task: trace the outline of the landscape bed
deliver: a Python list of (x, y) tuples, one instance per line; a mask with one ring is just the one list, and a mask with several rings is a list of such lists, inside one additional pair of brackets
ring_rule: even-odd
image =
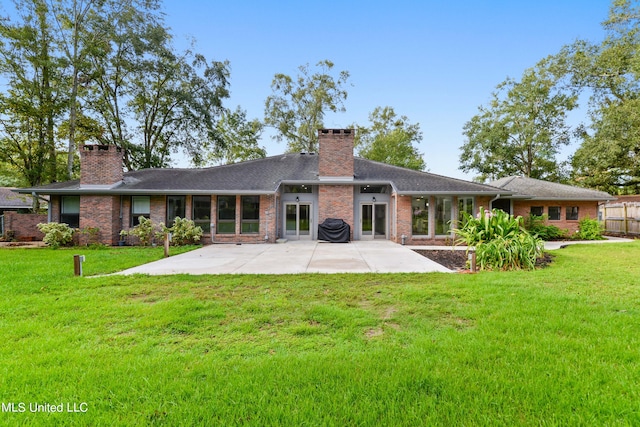
[[(529, 272), (485, 272), (473, 275), (429, 274), (346, 274), (187, 276), (135, 276), (73, 277), (72, 256), (78, 249), (0, 249), (3, 272), (0, 288), (0, 334), (0, 382), (4, 405), (0, 425), (459, 425), (636, 425), (640, 424), (640, 266), (640, 242), (603, 245), (575, 245), (558, 252), (550, 267)], [(112, 248), (84, 251), (86, 275), (102, 275), (162, 257), (162, 248)], [(30, 403), (64, 405), (64, 412), (29, 412)], [(9, 412), (21, 404), (26, 404), (26, 412)]]

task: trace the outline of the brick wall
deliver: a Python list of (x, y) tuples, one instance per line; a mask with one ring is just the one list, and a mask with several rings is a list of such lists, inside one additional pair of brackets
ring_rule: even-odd
[[(120, 196), (94, 195), (82, 195), (80, 198), (80, 219), (79, 226), (81, 233), (78, 238), (81, 245), (92, 243), (101, 243), (109, 245), (117, 244), (119, 239), (120, 225), (119, 221), (120, 201)], [(85, 233), (91, 228), (98, 228), (97, 241), (93, 241), (93, 236)]]
[(319, 147), (319, 177), (348, 177), (353, 178), (354, 174), (354, 158), (353, 154), (354, 146), (354, 132), (350, 129), (322, 129), (318, 131)]
[(347, 185), (319, 185), (318, 202), (318, 223), (321, 224), (326, 218), (335, 218), (342, 219), (351, 226), (351, 239), (353, 238), (354, 222), (354, 190), (353, 186)]
[(19, 241), (41, 241), (45, 235), (39, 231), (36, 224), (43, 223), (47, 223), (48, 218), (46, 214), (26, 214), (9, 211), (4, 211), (4, 222), (5, 236), (10, 232), (13, 234), (13, 238)]
[(113, 145), (83, 145), (80, 147), (81, 163), (81, 170), (80, 185), (112, 185), (123, 180), (123, 154), (120, 148)]
[[(580, 220), (584, 218), (598, 219), (598, 201), (519, 201), (515, 200), (513, 204), (514, 215), (525, 217), (529, 216), (532, 206), (543, 206), (543, 214), (548, 215), (549, 206), (560, 206), (560, 220), (547, 220), (546, 225), (554, 225), (563, 230), (566, 229), (571, 233), (575, 233), (578, 229)], [(578, 220), (566, 220), (567, 207), (578, 206)]]

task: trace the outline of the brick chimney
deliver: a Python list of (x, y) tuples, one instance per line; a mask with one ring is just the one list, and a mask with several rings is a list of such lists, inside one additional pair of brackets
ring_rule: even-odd
[(354, 157), (353, 153), (354, 147), (354, 133), (352, 129), (318, 129), (319, 153), (319, 178), (322, 180), (336, 180), (352, 181), (354, 177)]
[(80, 149), (81, 161), (80, 185), (86, 187), (107, 188), (115, 186), (123, 180), (123, 155), (122, 150), (114, 145), (81, 145)]

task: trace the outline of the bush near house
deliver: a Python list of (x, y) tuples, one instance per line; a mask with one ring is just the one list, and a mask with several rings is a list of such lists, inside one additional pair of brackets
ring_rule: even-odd
[(603, 240), (602, 234), (603, 232), (603, 227), (598, 220), (589, 218), (583, 218), (579, 223), (578, 237), (582, 240)]
[(463, 227), (453, 230), (457, 237), (456, 244), (464, 244), (468, 247), (475, 247), (477, 263), (481, 270), (513, 270), (522, 269), (531, 270), (535, 268), (536, 259), (542, 254), (543, 246), (543, 240), (529, 233), (523, 226), (522, 217), (513, 216), (501, 210), (485, 211), (481, 206), (477, 219), (467, 213), (462, 221)]
[(45, 235), (43, 240), (46, 244), (55, 249), (68, 244), (72, 242), (75, 230), (71, 228), (65, 223), (49, 222), (51, 223), (41, 223), (37, 224), (38, 229)]
[(546, 221), (548, 217), (545, 215), (540, 216), (530, 215), (524, 219), (524, 228), (531, 234), (545, 241), (567, 239), (568, 237), (568, 230), (563, 230), (554, 225), (547, 225)]
[(167, 234), (171, 232), (172, 238), (172, 245), (177, 246), (181, 246), (199, 242), (202, 236), (203, 232), (202, 228), (195, 225), (194, 221), (177, 217), (175, 219), (172, 227), (167, 227), (162, 224), (155, 223), (151, 220), (144, 217), (139, 217), (139, 224), (128, 231), (121, 231), (121, 236), (131, 235), (138, 238), (141, 245), (146, 246), (152, 243), (154, 239), (162, 242)]

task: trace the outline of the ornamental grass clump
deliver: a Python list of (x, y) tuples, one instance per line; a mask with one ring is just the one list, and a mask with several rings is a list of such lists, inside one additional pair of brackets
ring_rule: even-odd
[(535, 268), (536, 259), (542, 254), (543, 246), (543, 241), (537, 237), (530, 234), (522, 225), (522, 218), (511, 215), (501, 210), (486, 211), (481, 207), (476, 218), (465, 212), (461, 228), (452, 230), (457, 235), (456, 244), (465, 244), (468, 248), (475, 247), (477, 265), (482, 270), (514, 270), (521, 269), (530, 270)]

